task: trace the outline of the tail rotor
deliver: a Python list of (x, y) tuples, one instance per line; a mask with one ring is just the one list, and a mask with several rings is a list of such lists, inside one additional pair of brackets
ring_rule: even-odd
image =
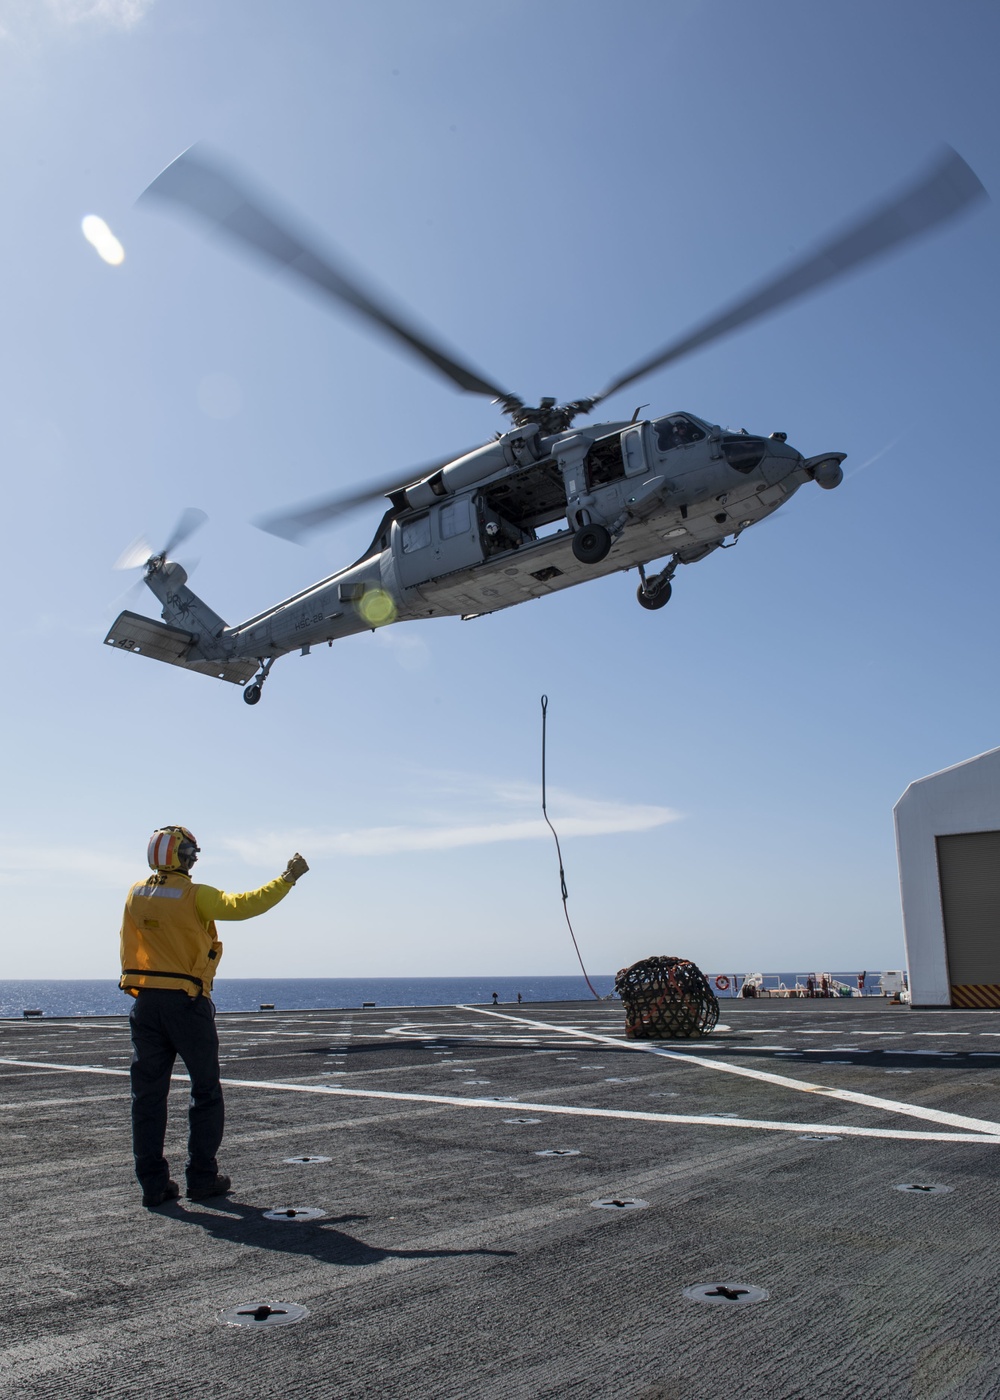
[(129, 570), (142, 567), (147, 574), (162, 566), (175, 549), (199, 529), (208, 519), (207, 513), (197, 508), (189, 507), (182, 512), (165, 544), (159, 552), (155, 550), (144, 536), (140, 536), (127, 547), (113, 566), (117, 570)]

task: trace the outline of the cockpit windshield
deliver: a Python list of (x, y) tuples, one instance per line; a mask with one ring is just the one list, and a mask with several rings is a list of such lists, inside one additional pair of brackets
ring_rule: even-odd
[(767, 450), (767, 444), (763, 439), (745, 434), (723, 436), (722, 448), (726, 460), (731, 467), (744, 474), (748, 473), (760, 464)]
[(669, 417), (657, 420), (653, 424), (659, 451), (664, 452), (704, 439), (705, 433), (698, 425), (684, 415), (674, 414)]

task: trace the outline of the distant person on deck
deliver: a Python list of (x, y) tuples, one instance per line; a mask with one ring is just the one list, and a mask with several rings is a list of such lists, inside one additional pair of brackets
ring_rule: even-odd
[(498, 1002), (498, 994), (495, 990), (492, 994), (492, 1004), (497, 1006)]
[(223, 1137), (224, 1118), (212, 984), (223, 951), (215, 929), (215, 920), (242, 920), (261, 914), (279, 902), (309, 867), (297, 852), (282, 875), (251, 893), (231, 894), (190, 881), (190, 872), (200, 852), (193, 834), (182, 826), (159, 828), (150, 839), (146, 856), (153, 874), (133, 885), (127, 897), (121, 932), (122, 989), (136, 999), (130, 1014), (133, 1055), (130, 1069), (133, 1152), (144, 1207), (156, 1207), (177, 1199), (180, 1194), (163, 1154), (171, 1076), (178, 1054), (190, 1076), (188, 1161), (186, 1167), (187, 1197), (201, 1200), (227, 1193), (231, 1179), (218, 1173), (216, 1154)]

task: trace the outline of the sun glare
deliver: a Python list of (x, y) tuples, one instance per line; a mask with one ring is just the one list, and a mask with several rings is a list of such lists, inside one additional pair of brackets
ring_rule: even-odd
[(83, 218), (81, 227), (85, 238), (95, 249), (104, 262), (117, 267), (124, 261), (125, 253), (122, 245), (112, 232), (105, 221), (96, 215), (89, 215)]
[(374, 589), (365, 593), (362, 599), (358, 604), (358, 609), (366, 622), (374, 628), (387, 625), (393, 622), (396, 616), (396, 607), (390, 595), (381, 589)]

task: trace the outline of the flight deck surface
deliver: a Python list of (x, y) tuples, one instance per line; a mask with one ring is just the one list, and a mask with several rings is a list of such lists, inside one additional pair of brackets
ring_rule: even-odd
[[(3, 1223), (0, 1393), (14, 1397), (384, 1397), (388, 1400), (489, 1400), (493, 1397), (691, 1400), (987, 1400), (1000, 1395), (996, 1226), (1000, 1201), (1000, 1016), (995, 1012), (920, 1012), (873, 999), (721, 1002), (720, 1029), (699, 1041), (625, 1042), (619, 1002), (219, 1014), (228, 1125), (219, 1164), (234, 1180), (230, 1197), (145, 1211), (131, 1169), (128, 1117), (128, 1029), (124, 1018), (0, 1022)], [(181, 1067), (172, 1094), (166, 1152), (182, 1185), (187, 1085)]]

